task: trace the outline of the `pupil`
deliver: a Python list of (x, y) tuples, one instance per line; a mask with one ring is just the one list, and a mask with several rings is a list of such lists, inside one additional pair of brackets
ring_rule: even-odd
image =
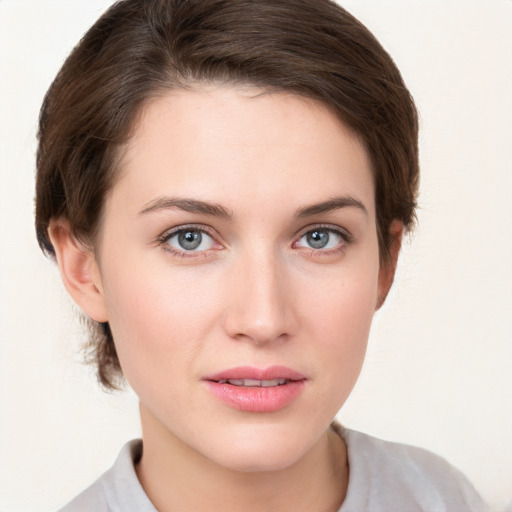
[(190, 250), (196, 249), (200, 245), (202, 240), (202, 234), (198, 231), (184, 231), (179, 234), (178, 239), (180, 245), (183, 249)]
[(307, 236), (307, 240), (309, 245), (314, 248), (319, 249), (324, 248), (327, 244), (329, 240), (329, 235), (327, 231), (322, 231), (317, 230), (310, 232)]

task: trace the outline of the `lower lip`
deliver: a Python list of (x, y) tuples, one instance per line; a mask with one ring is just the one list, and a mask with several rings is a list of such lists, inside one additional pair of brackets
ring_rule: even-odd
[(303, 389), (305, 380), (291, 381), (284, 385), (268, 387), (252, 387), (236, 386), (225, 383), (220, 383), (212, 381), (204, 381), (208, 388), (214, 395), (229, 406), (239, 410), (251, 412), (274, 412), (284, 408), (289, 405), (296, 399)]

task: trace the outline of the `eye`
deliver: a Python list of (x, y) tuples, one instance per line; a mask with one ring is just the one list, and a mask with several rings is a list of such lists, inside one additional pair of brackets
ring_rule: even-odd
[(336, 230), (329, 228), (315, 228), (302, 235), (296, 243), (296, 246), (301, 247), (318, 250), (326, 250), (335, 249), (342, 246), (348, 242), (348, 236)]
[(183, 228), (166, 235), (163, 241), (174, 250), (181, 252), (193, 252), (205, 251), (214, 247), (215, 243), (213, 238), (203, 230), (196, 228)]

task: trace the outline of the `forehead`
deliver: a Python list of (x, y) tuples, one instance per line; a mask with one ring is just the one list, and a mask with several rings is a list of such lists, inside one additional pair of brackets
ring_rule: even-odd
[(234, 202), (272, 195), (276, 199), (294, 201), (312, 202), (342, 193), (363, 196), (369, 210), (373, 209), (373, 181), (369, 157), (360, 140), (323, 103), (286, 93), (270, 93), (251, 87), (210, 86), (191, 90), (170, 92), (149, 101), (141, 112), (130, 140), (121, 153), (119, 179), (114, 188), (133, 198), (133, 202), (149, 201), (165, 193), (190, 197), (199, 195), (208, 200), (230, 199)]

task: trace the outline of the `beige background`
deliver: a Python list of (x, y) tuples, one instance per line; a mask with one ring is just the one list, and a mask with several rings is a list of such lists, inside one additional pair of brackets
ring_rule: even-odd
[[(394, 291), (374, 326), (366, 366), (356, 389), (339, 416), (346, 425), (388, 439), (420, 445), (441, 454), (464, 471), (496, 509), (512, 505), (512, 157), (512, 0), (419, 1), (350, 0), (342, 3), (371, 28), (398, 63), (421, 111), (422, 186), (419, 228), (403, 253)], [(123, 442), (139, 434), (136, 399), (130, 392), (111, 396), (99, 391), (90, 369), (80, 365), (78, 349), (83, 336), (53, 265), (39, 253), (33, 231), (33, 179), (36, 120), (43, 94), (71, 47), (108, 4), (109, 0), (0, 0), (0, 512), (52, 511), (82, 489), (111, 464)]]

